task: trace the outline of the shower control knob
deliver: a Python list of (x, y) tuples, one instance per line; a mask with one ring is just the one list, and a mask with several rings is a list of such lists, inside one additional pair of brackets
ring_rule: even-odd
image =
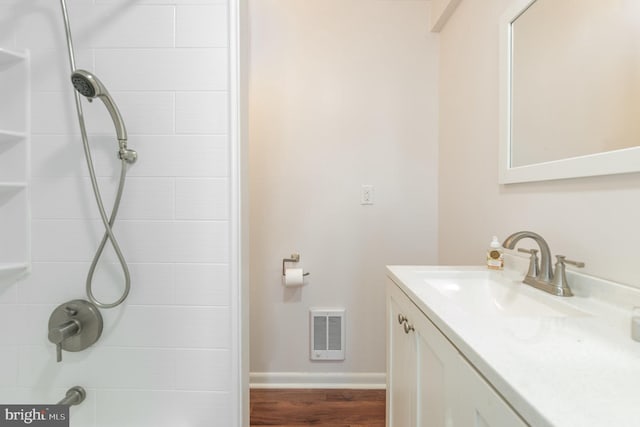
[(62, 362), (62, 350), (74, 352), (83, 350), (95, 343), (102, 333), (103, 323), (102, 317), (99, 311), (95, 305), (85, 300), (74, 300), (57, 307), (50, 316), (48, 328), (48, 337), (49, 341), (56, 345), (56, 356), (57, 362)]
[(62, 324), (57, 327), (50, 328), (48, 336), (49, 340), (56, 345), (57, 362), (61, 362), (62, 358), (62, 343), (67, 339), (79, 333), (81, 328), (81, 326), (79, 322), (75, 320), (71, 320)]

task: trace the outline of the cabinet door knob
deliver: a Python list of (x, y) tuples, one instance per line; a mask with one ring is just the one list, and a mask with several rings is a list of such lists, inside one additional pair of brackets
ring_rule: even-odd
[(398, 316), (398, 320), (399, 324), (402, 324), (408, 320), (403, 314), (399, 314)]
[(409, 334), (409, 332), (414, 331), (414, 326), (409, 324), (410, 323), (406, 322), (404, 324), (404, 330), (406, 334)]

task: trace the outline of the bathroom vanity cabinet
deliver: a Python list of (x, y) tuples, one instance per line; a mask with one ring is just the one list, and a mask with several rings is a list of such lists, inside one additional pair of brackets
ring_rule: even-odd
[(25, 52), (14, 52), (0, 48), (0, 276), (4, 275), (24, 272), (28, 270), (30, 263), (30, 228), (29, 183), (30, 130), (29, 109), (30, 92), (29, 85), (29, 55)]
[(465, 426), (500, 427), (518, 427), (528, 425), (522, 419), (464, 357), (460, 352), (392, 280), (387, 279), (387, 427), (426, 427)]

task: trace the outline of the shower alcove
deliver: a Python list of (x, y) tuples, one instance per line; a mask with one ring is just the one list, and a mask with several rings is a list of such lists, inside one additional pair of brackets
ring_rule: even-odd
[(29, 104), (30, 100), (29, 57), (28, 52), (17, 52), (0, 48), (0, 276), (16, 275), (26, 273), (30, 267), (30, 212), (29, 193), (30, 131)]

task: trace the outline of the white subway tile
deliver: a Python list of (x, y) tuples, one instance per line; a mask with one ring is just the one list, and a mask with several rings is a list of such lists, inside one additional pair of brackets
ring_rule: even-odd
[[(91, 191), (91, 185), (88, 178), (65, 177), (56, 179), (35, 177), (31, 181), (32, 197), (32, 218), (37, 219), (50, 219), (54, 218), (61, 219), (79, 219), (89, 217), (98, 218), (97, 211), (94, 207), (95, 203)], [(101, 185), (110, 184), (104, 179), (100, 179)]]
[(4, 283), (0, 285), (0, 310), (2, 305), (15, 304), (18, 300), (17, 293), (18, 285), (13, 283), (5, 284)]
[[(172, 134), (174, 130), (174, 95), (169, 92), (133, 92), (109, 91), (120, 112), (127, 131), (130, 144), (134, 149), (135, 134)], [(117, 147), (116, 135), (113, 121), (103, 103), (97, 100), (89, 104), (84, 102), (84, 108), (86, 126), (89, 134), (107, 134), (106, 138), (112, 141), (108, 146)], [(75, 122), (75, 110), (70, 110), (73, 114)], [(103, 81), (106, 86), (112, 84)]]
[(15, 35), (11, 32), (4, 32), (0, 33), (0, 44), (6, 48), (6, 49), (15, 50), (17, 47), (15, 41)]
[[(58, 365), (56, 361), (56, 352), (53, 344), (48, 345), (43, 343), (39, 344), (25, 345), (20, 347), (19, 357), (19, 361), (16, 367), (18, 377), (19, 385), (28, 388), (37, 388), (38, 383), (42, 381), (55, 387), (64, 387), (57, 368), (64, 366), (65, 370), (65, 380), (75, 381), (79, 379), (82, 374), (78, 362), (80, 359), (80, 354), (76, 354), (68, 352), (63, 352), (63, 361), (64, 365)], [(93, 350), (93, 348), (82, 354), (82, 358), (86, 358)]]
[(223, 306), (230, 305), (230, 275), (229, 266), (225, 264), (175, 264), (175, 304), (180, 305)]
[(229, 190), (228, 180), (224, 179), (177, 179), (175, 182), (175, 211), (176, 219), (213, 220), (225, 220), (229, 218), (228, 194)]
[[(155, 349), (123, 348), (109, 348), (104, 346), (95, 350), (92, 355), (92, 360), (87, 359), (85, 363), (87, 368), (87, 378), (92, 386), (103, 388), (170, 389), (175, 386), (176, 352), (172, 350), (153, 348)], [(96, 370), (95, 366), (111, 366), (115, 369)]]
[[(173, 265), (169, 264), (142, 264), (132, 263), (127, 260), (128, 269), (130, 273), (130, 292), (123, 306), (139, 304), (152, 305), (169, 305), (174, 303)], [(100, 301), (109, 303), (118, 300), (123, 293), (125, 286), (125, 280), (121, 265), (115, 261), (105, 262), (101, 259), (94, 273), (92, 281), (92, 290), (94, 297)], [(39, 292), (31, 286), (27, 287), (26, 295), (21, 294), (21, 301), (30, 303), (39, 302), (58, 302), (73, 299), (85, 294), (85, 284), (89, 270), (90, 262), (76, 263), (78, 271), (73, 281), (67, 280), (66, 287), (62, 284), (44, 292)], [(52, 271), (53, 274), (57, 273), (55, 267), (47, 267), (45, 271)], [(68, 283), (74, 283), (73, 293), (69, 291)], [(54, 265), (60, 263), (44, 263), (44, 265)], [(39, 273), (40, 277), (45, 273)], [(66, 293), (70, 294), (65, 298)]]
[[(128, 166), (127, 177), (227, 177), (229, 172), (228, 137), (223, 135), (129, 135), (129, 147), (138, 151), (139, 157), (135, 164)], [(50, 178), (88, 176), (87, 168), (79, 135), (66, 136), (62, 135), (33, 135), (32, 140), (32, 177)], [(112, 136), (98, 135), (90, 135), (90, 145), (95, 169), (98, 175), (104, 177), (117, 177), (121, 168), (115, 154), (115, 143)]]
[(0, 159), (0, 181), (22, 181), (26, 180), (26, 176), (25, 165), (27, 160), (24, 145), (18, 141), (11, 143), (3, 143)]
[(130, 263), (129, 267), (131, 274), (131, 290), (126, 302), (129, 305), (167, 305), (174, 304), (174, 266), (171, 264), (142, 264)]
[(232, 411), (228, 409), (236, 405), (228, 393), (212, 392), (149, 391), (117, 390), (98, 390), (97, 395), (97, 427), (193, 427), (232, 426)]
[(72, 20), (74, 33), (78, 35), (74, 40), (79, 47), (106, 48), (135, 47), (139, 48), (152, 47), (173, 47), (174, 39), (174, 7), (157, 5), (139, 6), (129, 4), (124, 14), (121, 5), (107, 4), (96, 5), (90, 4), (83, 7), (68, 8)]
[(18, 285), (18, 302), (22, 304), (45, 304), (56, 305), (83, 296), (85, 292), (85, 282), (89, 264), (84, 262), (74, 263), (44, 262), (33, 262), (30, 274), (25, 277)]
[(47, 327), (50, 316), (54, 309), (63, 302), (62, 300), (58, 303), (51, 305), (40, 304), (36, 305), (24, 305), (18, 304), (14, 307), (18, 309), (10, 323), (13, 328), (18, 332), (17, 342), (21, 345), (41, 345), (46, 346), (51, 349), (51, 354), (55, 354), (55, 347), (51, 345), (47, 338)]
[(172, 249), (173, 241), (174, 227), (172, 222), (156, 221), (152, 222), (136, 221), (120, 221), (118, 225), (119, 232), (118, 235), (120, 245), (128, 261), (135, 263), (173, 262)]
[(232, 362), (229, 350), (188, 350), (184, 349), (177, 352), (176, 369), (176, 388), (180, 390), (225, 391), (230, 390), (231, 386), (231, 372), (228, 368)]
[(5, 404), (25, 404), (23, 402), (34, 401), (34, 391), (30, 389), (17, 387), (6, 387), (0, 384), (0, 400)]
[(171, 222), (150, 222), (128, 221), (121, 221), (119, 224), (120, 234), (120, 243), (122, 250), (126, 252), (127, 259), (135, 263), (162, 262), (170, 262), (174, 261), (172, 256), (173, 226)]
[[(119, 211), (118, 218), (122, 220), (132, 219), (135, 220), (151, 220), (172, 219), (174, 216), (174, 180), (169, 178), (152, 178), (128, 177), (126, 181)], [(112, 199), (116, 198), (114, 193), (108, 200), (107, 206), (112, 207)]]
[(31, 113), (32, 117), (32, 133), (37, 134), (69, 134), (78, 133), (78, 126), (72, 92), (59, 92), (36, 92), (32, 93)]
[(159, 135), (157, 136), (136, 136), (130, 138), (130, 145), (139, 152), (139, 159), (128, 171), (129, 176), (162, 176), (185, 177), (228, 177), (228, 137), (224, 135), (179, 135), (173, 136)]
[(200, 348), (219, 349), (230, 348), (230, 322), (229, 309), (225, 307), (204, 307), (130, 306), (118, 313), (102, 312), (105, 319), (105, 325), (117, 325), (103, 331), (102, 342), (103, 346), (130, 347)]
[(193, 348), (228, 349), (231, 344), (231, 323), (230, 312), (227, 307), (178, 307), (173, 309), (175, 318), (174, 319), (172, 332), (174, 335), (171, 345), (176, 347)]
[(175, 127), (176, 133), (183, 134), (224, 134), (228, 132), (228, 93), (224, 92), (180, 92), (176, 94)]
[[(74, 94), (74, 89), (70, 80), (71, 74), (67, 50), (47, 49), (30, 49), (31, 65), (31, 77), (32, 91), (36, 92), (49, 91), (59, 91), (65, 93)], [(91, 70), (93, 69), (93, 51), (85, 49), (75, 49), (76, 68)]]
[(168, 91), (173, 90), (184, 91), (223, 90), (227, 89), (228, 60), (226, 48), (195, 48), (183, 49), (176, 49), (121, 49), (99, 50), (95, 52), (96, 73), (111, 82), (113, 90), (124, 91)]
[[(87, 169), (83, 153), (81, 138), (78, 134), (74, 135), (56, 135), (44, 134), (42, 135), (32, 135), (31, 142), (31, 169), (32, 177), (45, 177), (50, 178), (78, 176), (88, 176)], [(103, 150), (92, 150), (94, 157), (98, 157), (103, 154)]]
[[(4, 346), (0, 348), (0, 384), (4, 387), (14, 387), (18, 385), (18, 372), (17, 368), (19, 359), (18, 346)], [(6, 403), (5, 399), (0, 401)]]
[[(29, 49), (66, 49), (65, 32), (59, 3), (45, 0), (33, 0), (28, 3), (20, 2), (20, 7), (13, 7), (10, 13), (14, 16), (11, 25), (15, 32), (17, 45)], [(74, 8), (84, 6), (78, 1), (73, 1), (68, 4), (69, 8)]]
[(226, 263), (229, 259), (229, 230), (228, 223), (224, 221), (214, 222), (190, 222), (186, 221), (172, 223), (172, 230), (173, 232), (171, 246), (172, 261), (185, 263), (189, 262), (202, 263)]
[(101, 339), (101, 346), (134, 347), (171, 347), (173, 339), (169, 334), (173, 327), (172, 323), (174, 316), (169, 307), (136, 306), (127, 306), (126, 309), (120, 310), (117, 314), (112, 311), (102, 313), (106, 324), (111, 326), (104, 329)]
[(176, 47), (228, 47), (228, 27), (227, 6), (224, 4), (217, 5), (197, 6), (178, 6), (176, 9)]
[(36, 220), (32, 220), (32, 258), (34, 262), (47, 262), (56, 261), (60, 262), (71, 261), (87, 261), (91, 259), (97, 247), (97, 243), (102, 236), (99, 222), (86, 220)]
[[(227, 263), (229, 256), (228, 223), (223, 221), (217, 222), (200, 221), (196, 222), (134, 221), (124, 220), (118, 222), (114, 230), (125, 257), (129, 262), (138, 263), (171, 262), (186, 263)], [(89, 259), (86, 253), (93, 254), (97, 245), (95, 231), (89, 236), (80, 234), (81, 224), (68, 224), (64, 221), (57, 229), (47, 228), (40, 232), (40, 227), (36, 230), (43, 236), (34, 242), (34, 258), (41, 261), (50, 259), (68, 261)], [(77, 242), (55, 245), (55, 241), (61, 239), (67, 231)], [(101, 223), (95, 222), (85, 222), (85, 229), (92, 227), (96, 230), (100, 230)], [(59, 254), (54, 251), (56, 247), (63, 250), (66, 254)], [(104, 259), (113, 260), (114, 256), (110, 252)]]
[[(115, 348), (102, 346), (97, 343), (82, 352), (62, 352), (65, 375), (59, 375), (59, 366), (56, 361), (54, 346), (24, 346), (20, 348), (19, 373), (19, 386), (36, 388), (44, 381), (51, 387), (64, 387), (68, 384), (81, 384), (85, 387), (112, 388), (130, 388), (171, 389), (175, 387), (176, 351), (168, 349)], [(96, 369), (96, 366), (110, 366), (110, 369)]]
[[(89, 47), (171, 47), (173, 43), (174, 7), (160, 5), (132, 6), (130, 0), (123, 4), (105, 2), (98, 5), (90, 4), (84, 1), (70, 1), (67, 5), (74, 45), (82, 48)], [(63, 21), (60, 12), (59, 2), (33, 0), (31, 10), (37, 9), (40, 13), (25, 13), (15, 23), (17, 45), (29, 48), (53, 48), (62, 49), (66, 47)]]
[(4, 351), (4, 349), (8, 347), (10, 348), (16, 346), (19, 342), (19, 334), (23, 331), (19, 331), (16, 327), (17, 320), (23, 320), (17, 305), (6, 305), (1, 307), (0, 308), (0, 335), (2, 338), (0, 341), (0, 352)]

